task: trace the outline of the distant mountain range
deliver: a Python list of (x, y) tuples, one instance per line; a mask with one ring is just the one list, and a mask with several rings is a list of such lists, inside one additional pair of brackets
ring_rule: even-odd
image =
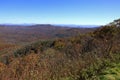
[[(2, 41), (6, 41), (8, 44), (9, 42), (12, 43), (29, 42), (34, 41), (41, 39), (46, 39), (61, 38), (69, 37), (78, 36), (78, 35), (90, 32), (96, 29), (97, 28), (93, 28), (93, 26), (89, 28), (87, 27), (89, 26), (83, 27), (84, 26), (68, 25), (58, 25), (42, 24), (26, 25), (22, 24), (24, 25), (20, 24), (21, 25), (15, 24), (1, 24), (0, 27), (0, 38)], [(96, 27), (95, 25), (94, 27)]]
[(54, 26), (65, 27), (69, 27), (73, 28), (71, 27), (76, 28), (91, 28), (100, 27), (102, 25), (81, 25), (69, 24), (36, 24), (30, 23), (32, 24), (0, 24), (0, 26), (13, 26), (11, 27), (18, 26), (28, 26), (41, 25), (49, 25)]

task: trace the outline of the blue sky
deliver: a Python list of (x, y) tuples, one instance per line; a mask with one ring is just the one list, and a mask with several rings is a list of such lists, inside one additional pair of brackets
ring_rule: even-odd
[(72, 24), (89, 25), (103, 25), (108, 23), (116, 19), (120, 18), (120, 0), (0, 0), (0, 23), (12, 23), (16, 24), (27, 23), (31, 23), (48, 24)]

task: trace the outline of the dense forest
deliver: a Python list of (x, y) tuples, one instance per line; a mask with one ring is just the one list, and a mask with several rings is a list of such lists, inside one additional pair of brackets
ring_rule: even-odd
[[(21, 29), (17, 29), (20, 27), (11, 27), (6, 29), (6, 26), (1, 26), (0, 29), (2, 31), (0, 35), (1, 40), (0, 47), (1, 47), (0, 52), (0, 80), (120, 80), (120, 63), (119, 65), (120, 59), (120, 19), (110, 22), (112, 23), (99, 27), (100, 28), (89, 29), (85, 29), (62, 27), (53, 27), (50, 29), (49, 25), (45, 28), (41, 27), (37, 27), (33, 26), (27, 27), (21, 27)], [(23, 41), (21, 40), (24, 39)]]

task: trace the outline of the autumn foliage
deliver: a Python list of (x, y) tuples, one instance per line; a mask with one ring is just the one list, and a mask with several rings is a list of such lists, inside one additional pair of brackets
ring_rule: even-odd
[[(11, 53), (13, 55), (5, 56), (8, 58), (4, 58), (3, 63), (1, 60), (0, 67), (0, 80), (99, 80), (97, 76), (101, 71), (104, 67), (105, 68), (110, 65), (110, 62), (119, 62), (120, 60), (120, 27), (119, 27), (115, 25), (105, 25), (107, 26), (103, 26), (92, 32), (91, 33), (81, 34), (79, 36), (75, 37), (63, 38), (59, 39), (47, 40), (43, 40), (31, 43), (24, 46), (16, 50)], [(4, 61), (4, 60), (7, 62), (6, 64)]]

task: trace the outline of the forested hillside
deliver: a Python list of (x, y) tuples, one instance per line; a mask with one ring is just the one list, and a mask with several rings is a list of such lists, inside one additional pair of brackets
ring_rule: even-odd
[(62, 38), (69, 37), (78, 36), (79, 34), (83, 34), (89, 32), (90, 32), (96, 29), (97, 28), (77, 28), (62, 26), (63, 27), (59, 26), (58, 26), (47, 24), (39, 24), (37, 25), (25, 25), (27, 26), (21, 25), (0, 25), (0, 55), (1, 55), (0, 57), (3, 56), (7, 55), (18, 48), (23, 47), (21, 46), (25, 45), (35, 42), (39, 40), (46, 40), (53, 39)]
[(94, 30), (96, 28), (79, 28), (67, 27), (63, 26), (65, 27), (50, 25), (45, 24), (41, 25), (43, 24), (40, 24), (36, 25), (27, 26), (13, 25), (0, 25), (0, 39), (5, 42), (8, 43), (16, 44), (36, 41), (42, 39), (49, 39), (60, 38), (69, 37), (76, 36), (80, 34), (86, 33)]
[[(101, 27), (91, 32), (88, 32), (84, 34), (80, 34), (75, 36), (73, 35), (69, 37), (61, 37), (58, 39), (41, 40), (30, 43), (23, 46), (15, 50), (10, 52), (10, 54), (5, 56), (1, 58), (0, 69), (0, 80), (112, 80), (111, 77), (104, 78), (104, 75), (106, 75), (103, 70), (107, 69), (109, 67), (116, 67), (112, 64), (118, 64), (120, 61), (120, 20), (115, 20), (115, 21), (107, 25)], [(114, 80), (119, 80), (120, 78), (119, 77), (115, 77)], [(71, 29), (67, 29), (67, 31), (73, 32), (73, 28), (71, 31)], [(78, 29), (74, 29), (78, 34)], [(58, 35), (62, 36), (58, 33)], [(73, 34), (72, 32), (70, 35)]]

